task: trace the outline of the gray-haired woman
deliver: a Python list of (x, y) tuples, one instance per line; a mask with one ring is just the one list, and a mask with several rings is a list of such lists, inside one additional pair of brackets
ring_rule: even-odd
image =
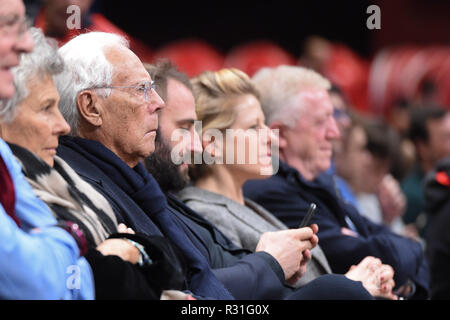
[(69, 133), (70, 128), (58, 109), (59, 95), (53, 82), (53, 77), (64, 69), (63, 61), (58, 54), (56, 44), (45, 38), (40, 29), (32, 28), (31, 33), (36, 46), (32, 53), (23, 55), (20, 65), (13, 70), (16, 92), (13, 98), (5, 104), (4, 109), (8, 114), (10, 121), (0, 126), (0, 137), (10, 143), (10, 147), (22, 166), (22, 170), (34, 191), (49, 207), (57, 219), (76, 223), (85, 236), (86, 244), (89, 249), (85, 256), (92, 268), (94, 275), (96, 298), (159, 299), (162, 289), (180, 289), (183, 283), (182, 266), (168, 243), (162, 238), (155, 241), (141, 235), (137, 235), (123, 224), (118, 225), (114, 212), (105, 198), (75, 173), (63, 160), (56, 156), (59, 136)]

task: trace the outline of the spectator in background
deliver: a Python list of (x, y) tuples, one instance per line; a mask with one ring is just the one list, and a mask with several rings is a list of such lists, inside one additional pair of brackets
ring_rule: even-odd
[(369, 111), (367, 92), (368, 84), (368, 78), (370, 67), (370, 63), (360, 56), (354, 51), (343, 43), (334, 42), (320, 36), (313, 35), (305, 39), (302, 52), (298, 64), (305, 67), (310, 68), (321, 74), (340, 87), (341, 90), (345, 92), (348, 98), (356, 110), (365, 111)]
[(410, 116), (411, 110), (413, 106), (411, 104), (408, 100), (401, 98), (394, 101), (391, 108), (389, 108), (388, 116), (386, 118), (388, 123), (398, 134), (401, 140), (400, 143), (400, 148), (402, 160), (398, 165), (393, 168), (393, 175), (397, 180), (402, 181), (406, 175), (413, 167), (415, 160), (415, 149), (413, 144), (409, 138)]
[[(346, 146), (344, 156), (339, 159), (341, 170), (337, 173), (348, 182), (357, 199), (357, 207), (362, 215), (379, 224), (384, 224), (396, 233), (406, 235), (401, 218), (406, 206), (406, 200), (401, 190), (398, 181), (390, 174), (395, 163), (400, 160), (399, 146), (401, 141), (394, 130), (381, 120), (364, 118), (358, 120), (354, 120)], [(418, 237), (415, 233), (411, 237)]]
[(349, 134), (352, 127), (352, 115), (354, 111), (352, 110), (344, 92), (336, 85), (332, 85), (328, 92), (329, 94), (330, 100), (333, 106), (333, 115), (340, 134), (339, 138), (333, 139), (332, 142), (333, 153), (332, 162), (327, 172), (333, 175), (338, 189), (344, 201), (348, 202), (356, 207), (358, 206), (356, 197), (353, 191), (346, 181), (340, 176), (340, 172), (346, 172), (347, 168), (349, 167), (345, 159), (347, 155), (347, 151), (346, 148), (348, 144)]
[(439, 105), (439, 87), (433, 79), (429, 78), (424, 78), (421, 83), (418, 91), (416, 95), (413, 100), (415, 105), (421, 106), (432, 105)]
[(428, 228), (426, 235), (426, 252), (430, 265), (430, 275), (431, 299), (450, 299), (450, 231), (450, 157), (447, 157), (437, 163), (433, 171), (428, 174), (425, 180), (424, 195), (425, 193), (425, 210), (429, 219)]
[(340, 133), (340, 138), (333, 141), (333, 154), (340, 154), (343, 146), (341, 145), (346, 142), (352, 123), (351, 114), (353, 111), (348, 100), (345, 95), (340, 88), (336, 85), (332, 85), (329, 91), (330, 100), (333, 106), (333, 114)]
[[(0, 243), (0, 299), (94, 299), (92, 274), (89, 266), (84, 258), (80, 258), (82, 246), (78, 241), (82, 240), (82, 236), (78, 232), (74, 225), (61, 225), (65, 230), (57, 226), (57, 221), (51, 214), (48, 207), (35, 196), (30, 186), (26, 181), (17, 162), (5, 142), (0, 138)], [(19, 64), (19, 57), (21, 53), (32, 52), (33, 42), (24, 22), (25, 10), (22, 0), (0, 0), (0, 126), (14, 119), (14, 110), (6, 107), (6, 103), (14, 94), (15, 90), (11, 68)], [(68, 276), (67, 272), (69, 267), (79, 268), (79, 276), (72, 285), (68, 285)]]
[[(131, 37), (100, 13), (90, 11), (92, 5), (95, 0), (43, 0), (41, 7), (34, 19), (34, 25), (42, 29), (46, 36), (55, 38), (61, 46), (77, 35), (89, 31), (98, 31), (118, 34), (127, 38), (130, 42), (130, 48), (142, 61), (151, 62), (153, 54), (152, 51), (147, 45), (140, 41)], [(81, 15), (81, 29), (68, 29), (68, 19), (74, 12), (67, 13), (67, 8), (73, 4), (79, 7)], [(69, 22), (74, 23), (71, 19)]]
[(323, 173), (330, 167), (332, 152), (332, 141), (339, 138), (339, 132), (333, 116), (333, 108), (327, 92), (331, 86), (327, 80), (311, 70), (299, 67), (282, 66), (274, 69), (264, 68), (254, 76), (253, 80), (260, 92), (262, 105), (268, 125), (273, 129), (279, 129), (280, 167), (277, 174), (268, 179), (247, 182), (244, 186), (244, 195), (260, 204), (291, 228), (297, 227), (306, 213), (311, 202), (317, 203), (317, 212), (312, 219), (312, 223), (316, 223), (320, 226), (318, 234), (321, 246), (334, 272), (343, 273), (352, 265), (369, 255), (377, 257), (384, 263), (393, 266), (395, 273), (395, 282), (402, 295), (418, 298), (428, 298), (428, 267), (420, 244), (414, 241), (395, 234), (384, 226), (378, 225), (361, 216), (355, 208), (342, 201), (336, 191), (332, 176)]
[(450, 112), (445, 108), (430, 106), (425, 106), (421, 107), (414, 107), (411, 112), (411, 118), (409, 136), (415, 147), (416, 153), (416, 162), (414, 166), (402, 182), (402, 189), (406, 196), (407, 200), (407, 206), (406, 211), (403, 217), (404, 223), (412, 228), (415, 227), (420, 235), (424, 235), (427, 222), (427, 217), (424, 211), (425, 205), (423, 191), (423, 185), (426, 174), (432, 170), (438, 161), (450, 155)]

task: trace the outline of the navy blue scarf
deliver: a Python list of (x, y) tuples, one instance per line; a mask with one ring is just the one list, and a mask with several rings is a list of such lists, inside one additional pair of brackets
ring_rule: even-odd
[(132, 169), (128, 166), (110, 150), (96, 141), (79, 138), (65, 138), (64, 145), (75, 150), (81, 154), (94, 164), (110, 177), (113, 182), (129, 195), (161, 230), (183, 253), (185, 258), (188, 263), (191, 270), (190, 285), (189, 290), (198, 295), (218, 299), (234, 299), (219, 280), (215, 276), (205, 258), (192, 243), (186, 233), (190, 232), (183, 224), (176, 224), (168, 208), (168, 204), (165, 196), (156, 181), (151, 174), (147, 172), (144, 166), (140, 163)]

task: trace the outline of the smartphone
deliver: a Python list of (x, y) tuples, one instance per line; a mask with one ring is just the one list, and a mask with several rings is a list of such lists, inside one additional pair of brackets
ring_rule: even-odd
[(299, 227), (300, 228), (302, 228), (308, 226), (312, 217), (314, 214), (317, 208), (317, 206), (315, 203), (311, 203), (307, 213), (303, 219)]

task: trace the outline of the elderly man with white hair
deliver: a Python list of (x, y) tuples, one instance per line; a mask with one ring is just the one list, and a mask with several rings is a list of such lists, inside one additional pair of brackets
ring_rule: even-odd
[(254, 75), (253, 80), (261, 93), (262, 106), (269, 126), (273, 129), (279, 129), (279, 144), (280, 166), (277, 174), (266, 180), (249, 181), (244, 187), (244, 195), (260, 204), (291, 228), (298, 226), (313, 201), (318, 207), (312, 222), (318, 224), (320, 244), (334, 273), (343, 273), (366, 256), (373, 256), (378, 258), (385, 264), (392, 266), (395, 272), (396, 293), (406, 297), (426, 298), (428, 294), (428, 267), (419, 243), (395, 234), (383, 226), (376, 225), (360, 215), (355, 208), (342, 200), (336, 189), (333, 177), (325, 172), (331, 166), (332, 148), (332, 141), (340, 138), (340, 134), (333, 115), (333, 108), (327, 91), (330, 87), (329, 81), (312, 70), (294, 66), (281, 66), (277, 68), (264, 68)]

